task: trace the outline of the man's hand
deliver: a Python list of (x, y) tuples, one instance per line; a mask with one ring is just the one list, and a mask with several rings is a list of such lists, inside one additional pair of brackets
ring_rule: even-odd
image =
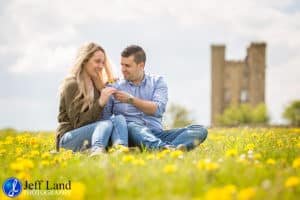
[[(157, 108), (157, 104), (151, 101), (145, 100), (139, 99), (141, 98), (134, 97), (134, 99), (131, 104), (137, 108), (139, 110), (143, 112), (148, 115), (152, 115), (156, 112)], [(125, 92), (121, 91), (116, 91), (114, 94), (115, 99), (123, 103), (128, 103), (130, 97), (132, 97), (131, 95)]]
[(128, 100), (130, 96), (131, 95), (127, 93), (122, 91), (116, 91), (114, 94), (115, 99), (116, 99), (121, 102), (124, 103), (128, 103)]
[(108, 101), (110, 96), (116, 92), (117, 90), (115, 88), (109, 87), (107, 87), (101, 90), (101, 94), (99, 100), (99, 105), (102, 107), (104, 107)]

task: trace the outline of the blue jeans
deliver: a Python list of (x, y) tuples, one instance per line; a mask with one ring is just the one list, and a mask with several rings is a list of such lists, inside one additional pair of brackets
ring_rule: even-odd
[(177, 147), (180, 143), (186, 146), (187, 150), (190, 150), (194, 148), (199, 144), (203, 142), (207, 137), (208, 132), (207, 129), (200, 125), (191, 125), (184, 128), (173, 129), (164, 131), (159, 131), (151, 130), (145, 126), (138, 124), (134, 122), (129, 122), (127, 126), (128, 126), (128, 132), (129, 142), (131, 146), (135, 146), (144, 147), (151, 149), (160, 149), (167, 145), (173, 147)]
[(107, 148), (110, 138), (112, 145), (121, 145), (128, 146), (128, 131), (126, 121), (123, 115), (116, 115), (118, 116), (113, 115), (109, 120), (95, 122), (81, 127), (70, 131), (64, 134), (60, 140), (59, 146), (66, 149), (70, 149), (74, 151), (79, 151), (84, 150), (91, 147), (93, 151), (99, 148)]

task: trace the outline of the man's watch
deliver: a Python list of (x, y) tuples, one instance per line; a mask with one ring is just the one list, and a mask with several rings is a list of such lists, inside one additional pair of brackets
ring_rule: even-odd
[(128, 104), (132, 104), (133, 102), (134, 96), (130, 94), (128, 96), (127, 102)]

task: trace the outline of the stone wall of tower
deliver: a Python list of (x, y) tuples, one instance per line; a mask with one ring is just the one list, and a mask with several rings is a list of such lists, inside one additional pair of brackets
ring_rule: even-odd
[(248, 49), (247, 50), (247, 55), (246, 62), (249, 72), (248, 76), (249, 78), (249, 83), (248, 87), (249, 95), (249, 103), (254, 106), (265, 101), (265, 81), (266, 55), (266, 44), (264, 43), (252, 43)]
[(238, 105), (241, 101), (240, 99), (241, 95), (243, 80), (243, 72), (245, 64), (245, 62), (241, 61), (225, 61), (225, 70), (224, 89), (224, 103), (225, 107), (230, 106), (228, 105), (233, 104)]
[(211, 104), (211, 121), (212, 125), (216, 125), (216, 118), (218, 114), (222, 113), (223, 109), (224, 90), (223, 89), (224, 77), (225, 57), (225, 46), (223, 45), (212, 45), (211, 48), (211, 87), (212, 85), (211, 96), (212, 101)]
[(225, 61), (225, 45), (212, 45), (211, 48), (211, 119), (211, 125), (217, 125), (217, 116), (222, 114), (226, 107), (232, 104), (249, 103), (254, 106), (265, 101), (265, 79), (266, 57), (266, 43), (251, 43), (247, 50), (247, 55), (244, 61)]

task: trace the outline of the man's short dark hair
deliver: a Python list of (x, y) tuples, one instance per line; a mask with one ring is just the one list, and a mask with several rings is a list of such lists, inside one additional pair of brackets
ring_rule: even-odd
[(135, 63), (140, 64), (141, 62), (145, 63), (146, 61), (146, 56), (145, 52), (142, 47), (135, 45), (131, 45), (127, 47), (122, 51), (121, 55), (122, 57), (126, 57), (126, 58), (131, 56), (132, 54), (134, 57), (134, 59)]

